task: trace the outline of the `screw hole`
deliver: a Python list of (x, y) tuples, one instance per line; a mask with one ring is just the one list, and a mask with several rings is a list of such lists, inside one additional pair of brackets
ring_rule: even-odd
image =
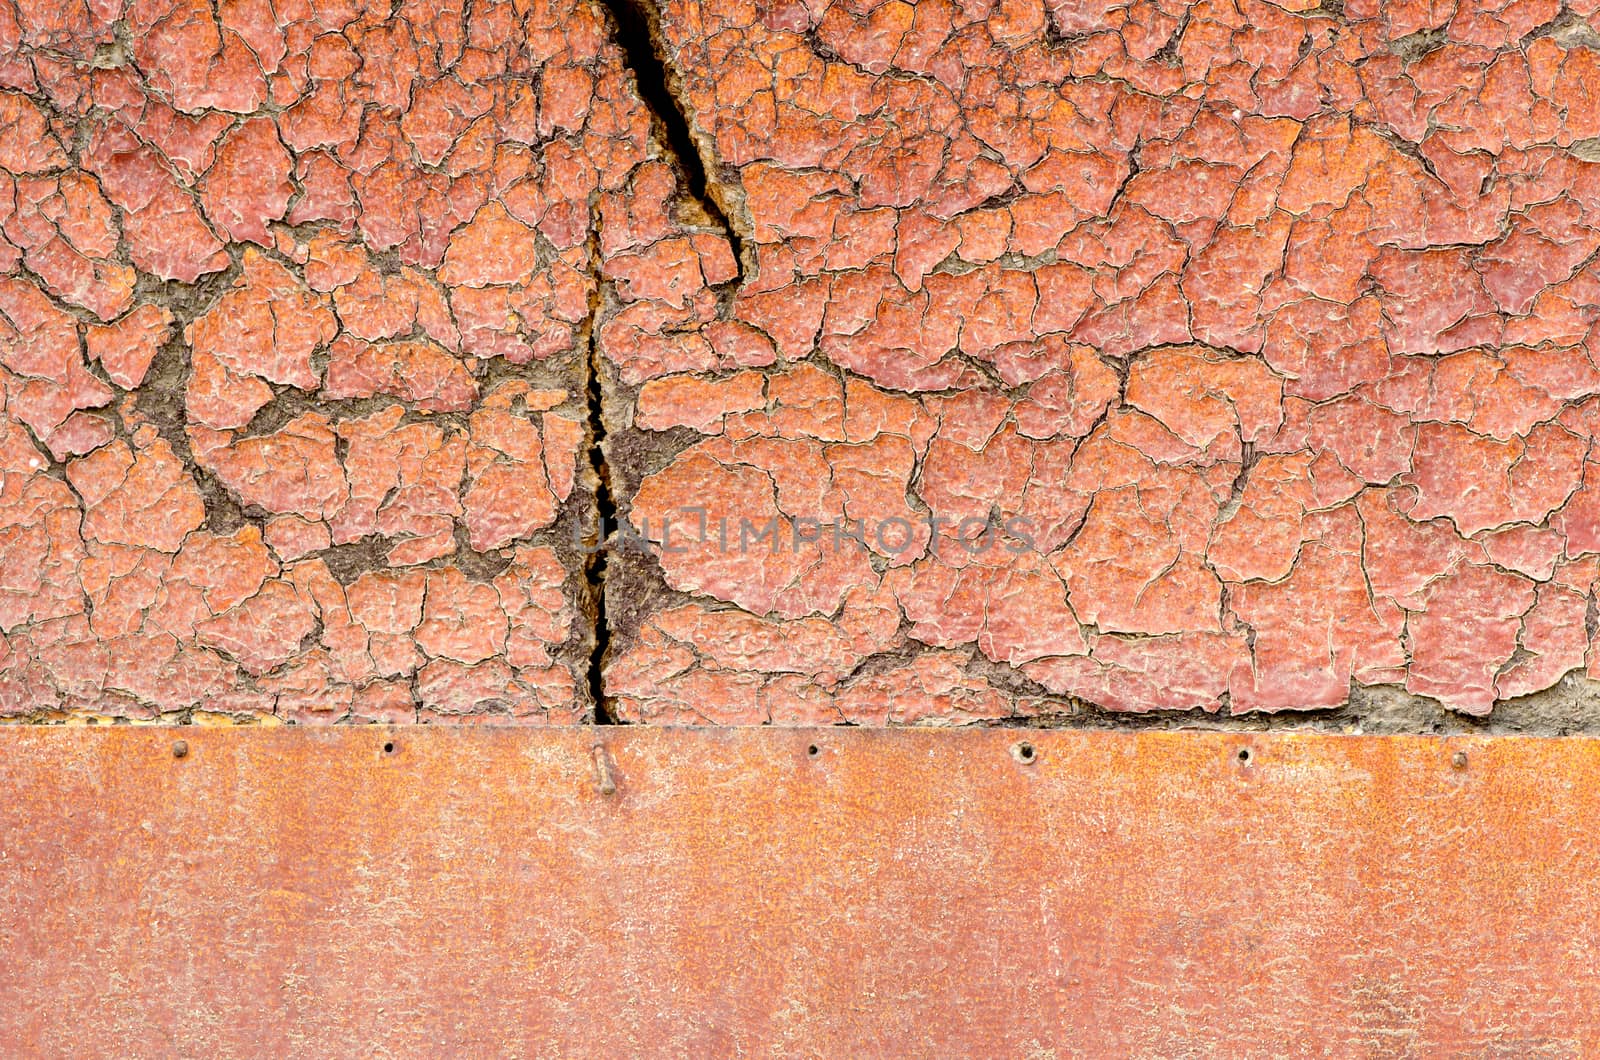
[(815, 757), (819, 755), (820, 749), (818, 745), (813, 743), (808, 746), (807, 751), (807, 755), (811, 757)]
[(1253, 755), (1248, 747), (1241, 747), (1237, 753), (1237, 759), (1242, 764), (1249, 764)]
[(1462, 751), (1456, 751), (1452, 756), (1451, 762), (1453, 767), (1458, 770), (1463, 770), (1467, 768), (1468, 764), (1468, 756), (1466, 752)]
[(383, 750), (385, 754), (393, 753), (395, 749), (395, 744), (392, 742), (386, 742), (383, 746)]
[(1018, 743), (1013, 746), (1012, 752), (1017, 761), (1027, 764), (1032, 763), (1037, 755), (1034, 747), (1030, 742), (1024, 741)]

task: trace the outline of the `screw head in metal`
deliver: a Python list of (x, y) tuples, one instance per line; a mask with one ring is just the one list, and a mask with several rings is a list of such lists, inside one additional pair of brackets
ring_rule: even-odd
[(1452, 767), (1460, 771), (1466, 769), (1468, 764), (1468, 756), (1466, 752), (1458, 750), (1453, 753), (1451, 760)]
[(181, 739), (175, 741), (172, 746), (172, 753), (175, 758), (183, 758), (187, 756), (189, 749), (187, 742)]

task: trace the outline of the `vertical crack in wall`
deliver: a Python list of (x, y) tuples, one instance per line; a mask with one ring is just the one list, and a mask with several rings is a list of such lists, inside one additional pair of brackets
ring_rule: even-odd
[(739, 232), (730, 221), (717, 184), (710, 180), (676, 77), (667, 59), (667, 47), (659, 26), (659, 15), (650, 0), (601, 0), (616, 24), (616, 41), (624, 54), (625, 65), (633, 74), (638, 95), (651, 114), (661, 145), (670, 155), (684, 186), (683, 190), (728, 239), (739, 273), (734, 285), (743, 280), (744, 262), (743, 247)]
[[(610, 644), (605, 592), (609, 528), (615, 525), (616, 506), (605, 448), (606, 430), (603, 413), (602, 357), (599, 349), (598, 324), (601, 296), (598, 285), (592, 297), (589, 328), (589, 374), (587, 391), (591, 465), (594, 473), (594, 539), (585, 543), (590, 550), (585, 560), (585, 573), (592, 599), (593, 635), (587, 676), (593, 709), (593, 719), (596, 724), (616, 724), (615, 714), (608, 706), (604, 692), (604, 667)], [(594, 239), (596, 259), (599, 253), (598, 241)]]
[[(681, 193), (702, 216), (695, 219), (719, 229), (730, 245), (738, 274), (731, 286), (737, 288), (744, 278), (743, 245), (708, 177), (687, 112), (675, 88), (676, 76), (669, 72), (665, 44), (659, 30), (659, 16), (648, 0), (601, 0), (614, 25), (614, 36), (639, 98), (650, 115), (654, 139), (679, 179)], [(605, 365), (598, 337), (605, 285), (599, 240), (595, 237), (593, 258), (599, 279), (591, 308), (589, 332), (590, 352), (588, 395), (591, 464), (595, 474), (596, 533), (585, 571), (594, 604), (594, 636), (587, 674), (596, 724), (619, 724), (604, 691), (604, 670), (610, 648), (610, 624), (607, 605), (609, 531), (617, 525), (617, 508), (606, 450)]]

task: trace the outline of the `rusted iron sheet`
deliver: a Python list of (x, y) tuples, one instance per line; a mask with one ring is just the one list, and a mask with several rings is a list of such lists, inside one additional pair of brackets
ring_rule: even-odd
[(173, 730), (1, 731), (0, 966), (7, 969), (0, 1052), (9, 1055), (223, 1056), (1028, 1055), (1575, 1055), (1595, 1049), (1600, 1018), (1600, 847), (1593, 838), (1600, 744), (1591, 740), (1368, 738), (1295, 735), (851, 731)]

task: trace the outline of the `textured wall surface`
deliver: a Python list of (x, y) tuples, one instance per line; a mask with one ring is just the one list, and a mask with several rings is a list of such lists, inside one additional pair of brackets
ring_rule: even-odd
[(311, 718), (485, 716), (565, 721), (586, 715), (594, 610), (575, 525), (595, 521), (588, 424), (589, 326), (597, 293), (595, 202), (643, 160), (648, 119), (631, 96), (605, 19), (592, 5), (413, 5), (136, 1), (127, 4), (19, 3), (0, 7), (0, 167), (4, 168), (0, 359), (6, 367), (1, 622), (8, 641), (0, 702), (10, 714), (82, 708), (137, 716), (195, 710)]
[(521, 730), (458, 727), (186, 730), (188, 754), (175, 759), (170, 729), (13, 730), (0, 757), (0, 889), (0, 955), (11, 973), (0, 1015), (0, 1047), (8, 1057), (218, 1058), (331, 1057), (760, 1057), (1276, 1060), (1280, 1058), (1578, 1060), (1599, 1050), (1600, 846), (1592, 841), (1600, 746), (1594, 738), (1350, 737), (1314, 734), (621, 728)]
[(1600, 296), (1600, 3), (1197, 2), (825, 3), (667, 0), (614, 14), (588, 1), (353, 3), (145, 0), (47, 4), (0, 1), (0, 353), (5, 406), (0, 447), (0, 710), (7, 714), (571, 721), (602, 712), (628, 721), (956, 721), (1096, 712), (1342, 710), (1373, 695), (1473, 716), (1532, 692), (1578, 716), (1597, 699), (1584, 678), (1600, 632)]

